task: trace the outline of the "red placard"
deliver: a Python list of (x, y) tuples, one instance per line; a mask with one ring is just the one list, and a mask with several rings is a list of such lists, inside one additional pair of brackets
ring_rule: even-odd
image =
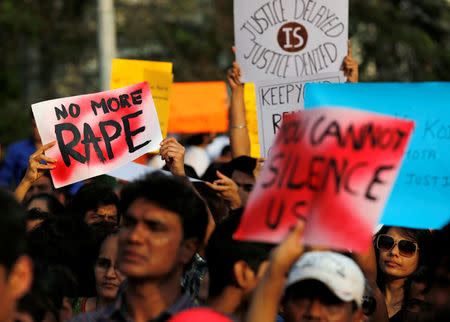
[(261, 174), (250, 196), (240, 226), (234, 235), (235, 239), (279, 243), (298, 220), (306, 220), (305, 244), (358, 251), (366, 250), (370, 242), (373, 230), (382, 212), (399, 170), (403, 156), (414, 127), (415, 122), (363, 111), (343, 108), (320, 108), (287, 114), (274, 142), (272, 150)]

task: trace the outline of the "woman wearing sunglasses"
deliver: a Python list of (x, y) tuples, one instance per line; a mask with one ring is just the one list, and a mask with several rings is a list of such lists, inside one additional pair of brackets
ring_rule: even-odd
[(405, 282), (413, 276), (420, 268), (424, 267), (427, 262), (427, 246), (431, 239), (431, 234), (429, 230), (422, 230), (405, 228), (388, 226), (383, 226), (375, 236), (374, 241), (375, 251), (377, 263), (377, 284), (384, 296), (387, 310), (389, 317), (389, 321), (403, 321), (404, 311), (407, 309), (405, 303)]

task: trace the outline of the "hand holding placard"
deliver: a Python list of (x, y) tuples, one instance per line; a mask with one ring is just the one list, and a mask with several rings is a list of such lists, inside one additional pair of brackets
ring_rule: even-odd
[[(57, 143), (54, 141), (42, 146), (34, 153), (29, 157), (29, 160), (25, 175), (19, 184), (16, 188), (14, 193), (17, 200), (21, 203), (24, 198), (31, 185), (43, 175), (45, 171), (55, 169), (57, 160), (44, 155), (44, 152), (55, 145)], [(42, 161), (48, 162), (47, 164), (43, 164)]]
[(169, 137), (162, 141), (160, 145), (161, 145), (160, 150), (161, 159), (165, 161), (171, 173), (176, 175), (185, 176), (184, 163), (185, 148), (173, 137)]
[(315, 110), (292, 113), (286, 116), (273, 144), (273, 149), (250, 197), (240, 226), (235, 234), (235, 238), (239, 239), (277, 243), (283, 239), (287, 232), (299, 219), (307, 221), (305, 236), (305, 243), (342, 249), (364, 250), (368, 245), (373, 229), (376, 224), (395, 179), (413, 127), (413, 122), (356, 110), (340, 108), (321, 108)]

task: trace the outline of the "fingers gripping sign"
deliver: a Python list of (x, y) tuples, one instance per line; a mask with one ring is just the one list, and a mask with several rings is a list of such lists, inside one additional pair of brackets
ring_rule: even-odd
[(358, 64), (356, 60), (352, 57), (352, 52), (350, 46), (350, 40), (348, 40), (348, 54), (344, 59), (341, 69), (344, 73), (344, 74), (347, 78), (348, 82), (357, 83), (358, 81)]
[[(58, 160), (45, 156), (44, 152), (55, 145), (57, 141), (55, 141), (40, 147), (37, 151), (30, 156), (28, 165), (24, 179), (32, 183), (41, 177), (46, 170), (51, 170), (57, 167), (55, 164)], [(46, 164), (43, 164), (42, 161), (46, 161)]]
[(184, 161), (185, 149), (174, 137), (170, 137), (163, 140), (160, 144), (160, 151), (161, 159), (165, 161), (169, 168), (172, 173), (176, 175), (185, 176), (184, 165)]
[(236, 62), (233, 62), (232, 67), (229, 68), (227, 73), (227, 77), (228, 83), (229, 83), (231, 88), (234, 89), (238, 87), (243, 85), (241, 81), (241, 78), (242, 72), (239, 66)]
[(238, 191), (239, 187), (237, 185), (233, 180), (226, 176), (221, 173), (222, 172), (216, 171), (217, 175), (219, 179), (214, 181), (213, 183), (205, 182), (209, 187), (215, 191), (217, 195), (225, 200), (228, 204), (231, 209), (236, 209), (242, 207), (242, 201), (239, 195)]

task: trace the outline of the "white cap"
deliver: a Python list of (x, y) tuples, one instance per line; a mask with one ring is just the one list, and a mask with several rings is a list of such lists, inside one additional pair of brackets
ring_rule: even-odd
[(365, 281), (363, 273), (355, 262), (350, 258), (338, 253), (328, 251), (324, 252), (317, 251), (315, 252), (307, 252), (295, 263), (288, 276), (288, 280), (285, 286), (286, 288), (294, 284), (303, 280), (318, 280), (324, 284), (340, 299), (345, 302), (355, 301), (360, 309), (365, 288)]

